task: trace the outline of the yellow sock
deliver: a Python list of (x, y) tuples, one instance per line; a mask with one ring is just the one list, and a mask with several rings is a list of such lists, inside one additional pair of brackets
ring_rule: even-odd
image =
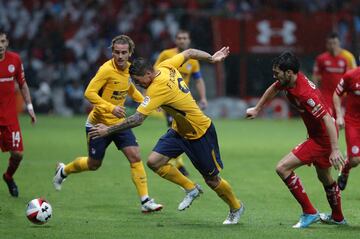
[(148, 193), (147, 178), (146, 174), (142, 161), (134, 163), (132, 163), (130, 164), (131, 170), (131, 174), (134, 185), (135, 184), (138, 194), (139, 195), (141, 199), (146, 198), (148, 197)]
[(226, 180), (222, 179), (221, 180), (219, 184), (214, 190), (220, 198), (222, 198), (225, 203), (229, 205), (230, 209), (238, 209), (241, 207), (241, 203), (239, 199), (237, 199), (230, 185)]
[(168, 164), (162, 166), (158, 169), (156, 173), (162, 177), (182, 187), (186, 190), (190, 190), (194, 188), (195, 186), (195, 184), (188, 178), (181, 174), (181, 173), (177, 168), (172, 165), (168, 163)]
[(88, 157), (78, 157), (73, 161), (66, 165), (64, 169), (64, 173), (67, 175), (74, 173), (78, 173), (83, 171), (87, 171), (89, 170), (88, 163)]

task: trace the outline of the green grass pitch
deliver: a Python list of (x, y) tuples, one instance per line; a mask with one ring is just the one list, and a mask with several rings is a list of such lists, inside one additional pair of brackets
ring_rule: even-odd
[[(188, 160), (185, 161), (193, 180), (201, 184), (205, 192), (190, 208), (183, 212), (177, 212), (177, 206), (185, 194), (179, 187), (164, 180), (146, 168), (148, 179), (150, 195), (166, 207), (161, 212), (148, 215), (141, 214), (138, 198), (131, 180), (128, 162), (113, 144), (108, 149), (102, 167), (96, 172), (87, 172), (70, 176), (64, 183), (62, 191), (56, 192), (51, 183), (56, 163), (60, 161), (67, 163), (76, 157), (86, 155), (86, 142), (84, 128), (85, 116), (72, 118), (40, 117), (36, 126), (32, 128), (27, 117), (20, 117), (25, 145), (25, 156), (22, 164), (15, 177), (20, 191), (20, 198), (11, 198), (4, 183), (0, 181), (0, 238), (62, 238), (172, 238), (176, 239), (187, 238), (311, 238), (359, 238), (360, 226), (360, 170), (356, 169), (352, 173), (347, 190), (342, 195), (344, 213), (351, 226), (343, 227), (315, 224), (303, 231), (290, 228), (299, 218), (301, 211), (299, 206), (274, 170), (276, 163), (296, 145), (306, 138), (305, 128), (300, 120), (281, 121), (277, 120), (259, 120), (249, 121), (219, 120), (215, 121), (223, 160), (225, 167), (221, 175), (230, 182), (236, 193), (246, 205), (246, 210), (239, 225), (223, 227), (222, 222), (228, 214), (228, 207), (206, 186), (198, 172), (194, 169)], [(143, 125), (135, 129), (144, 161), (159, 137), (166, 131), (165, 122), (161, 120), (148, 118)], [(314, 168), (305, 166), (296, 171), (299, 175), (312, 202), (321, 212), (329, 210), (324, 191), (316, 177)], [(25, 208), (28, 201), (39, 196), (47, 198), (53, 207), (53, 217), (45, 226), (32, 225), (25, 216)], [(1, 153), (0, 170), (2, 173), (7, 166), (8, 154)], [(345, 149), (343, 131), (341, 137), (341, 147)]]

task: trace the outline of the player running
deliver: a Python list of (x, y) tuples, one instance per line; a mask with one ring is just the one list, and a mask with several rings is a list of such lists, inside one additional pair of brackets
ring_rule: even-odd
[[(101, 123), (110, 126), (125, 120), (125, 111), (124, 104), (127, 95), (131, 96), (136, 102), (142, 102), (144, 98), (141, 94), (131, 82), (129, 72), (130, 63), (128, 61), (134, 50), (135, 46), (134, 42), (127, 35), (119, 35), (112, 40), (111, 46), (113, 58), (103, 64), (89, 84), (85, 92), (85, 97), (94, 105), (94, 109), (89, 114), (86, 124), (86, 130), (87, 136), (92, 126)], [(163, 206), (157, 203), (148, 196), (147, 177), (143, 164), (141, 160), (139, 146), (133, 133), (130, 129), (99, 139), (92, 139), (88, 136), (88, 157), (79, 157), (66, 165), (61, 162), (57, 167), (53, 183), (56, 190), (61, 190), (62, 183), (68, 175), (90, 170), (95, 171), (101, 166), (107, 147), (113, 142), (116, 146), (127, 158), (130, 164), (131, 176), (136, 188), (141, 201), (141, 211), (144, 213), (162, 210)]]
[(136, 113), (121, 123), (110, 127), (100, 124), (96, 125), (90, 132), (90, 136), (94, 138), (102, 137), (126, 130), (133, 127), (141, 125), (148, 115), (160, 106), (174, 118), (171, 128), (159, 140), (148, 158), (147, 165), (160, 176), (180, 186), (185, 189), (186, 195), (182, 202), (177, 206), (179, 211), (185, 210), (202, 192), (200, 187), (182, 174), (179, 170), (168, 162), (171, 158), (175, 158), (185, 152), (195, 167), (202, 175), (208, 186), (215, 191), (220, 198), (222, 198), (229, 207), (230, 211), (226, 219), (222, 224), (237, 224), (244, 210), (244, 206), (235, 195), (229, 183), (218, 175), (223, 167), (218, 144), (216, 131), (211, 119), (204, 115), (193, 98), (178, 69), (181, 65), (189, 59), (205, 60), (212, 63), (220, 62), (228, 56), (229, 52), (229, 47), (224, 47), (213, 55), (207, 53), (196, 49), (188, 49), (161, 63), (156, 69), (146, 60), (142, 58), (136, 59), (132, 64), (130, 68), (130, 73), (133, 80), (143, 87), (147, 89), (145, 99), (137, 109)]
[[(347, 184), (348, 177), (350, 172), (350, 169), (357, 166), (360, 162), (360, 93), (360, 67), (355, 69), (347, 72), (340, 81), (337, 87), (333, 97), (337, 118), (336, 121), (340, 128), (345, 128), (345, 133), (347, 146), (347, 150), (348, 160), (345, 166), (342, 170), (338, 178), (338, 184), (340, 189), (344, 190)], [(341, 96), (346, 95), (345, 118), (341, 110)]]
[(9, 44), (6, 33), (0, 30), (0, 98), (1, 96), (0, 105), (0, 147), (3, 152), (10, 152), (10, 155), (8, 167), (6, 171), (3, 175), (3, 179), (7, 184), (10, 195), (17, 198), (19, 194), (18, 188), (13, 178), (13, 177), (23, 158), (23, 141), (16, 108), (16, 87), (15, 80), (19, 88), (25, 102), (28, 113), (31, 118), (32, 125), (36, 123), (36, 118), (32, 103), (28, 86), (25, 79), (23, 65), (20, 56), (14, 52), (6, 50)]
[[(289, 52), (285, 52), (273, 60), (273, 75), (276, 81), (265, 92), (255, 107), (247, 109), (247, 117), (251, 119), (255, 118), (269, 100), (270, 100), (281, 91), (285, 91), (287, 97), (299, 112), (307, 129), (308, 139), (297, 146), (277, 164), (276, 171), (301, 206), (303, 211), (299, 221), (292, 228), (305, 228), (320, 219), (326, 223), (341, 225), (346, 224), (341, 207), (341, 202), (340, 191), (336, 182), (331, 175), (331, 165), (337, 170), (343, 166), (345, 161), (338, 147), (338, 140), (337, 129), (334, 120), (322, 100), (321, 95), (314, 84), (306, 78), (306, 76), (299, 72), (300, 64), (297, 58)], [(324, 187), (329, 204), (332, 210), (332, 214), (319, 213), (312, 205), (303, 187), (299, 177), (295, 174), (294, 170), (300, 166), (312, 164), (316, 167), (318, 178)]]
[[(190, 79), (194, 80), (200, 98), (198, 104), (203, 111), (206, 108), (208, 104), (206, 96), (206, 89), (204, 81), (201, 73), (199, 61), (194, 59), (190, 59), (185, 62), (178, 69), (186, 85), (189, 87)], [(156, 67), (162, 62), (189, 48), (191, 43), (190, 33), (185, 30), (180, 30), (176, 33), (175, 42), (176, 47), (164, 50), (160, 53), (154, 65), (156, 69)], [(179, 169), (185, 176), (188, 176), (189, 174), (184, 165), (181, 155), (175, 159), (171, 159), (169, 162)], [(171, 127), (173, 118), (165, 112), (167, 121), (168, 127)]]

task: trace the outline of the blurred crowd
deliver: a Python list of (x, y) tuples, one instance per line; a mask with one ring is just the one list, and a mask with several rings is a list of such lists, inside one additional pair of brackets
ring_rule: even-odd
[[(20, 53), (24, 63), (26, 76), (29, 86), (38, 91), (38, 95), (49, 95), (51, 100), (51, 91), (53, 87), (63, 87), (66, 98), (65, 102), (69, 107), (73, 107), (70, 98), (77, 99), (97, 69), (111, 54), (108, 47), (112, 38), (120, 33), (130, 35), (136, 44), (135, 54), (154, 59), (161, 50), (173, 46), (173, 37), (179, 28), (185, 28), (192, 33), (193, 46), (212, 51), (212, 36), (210, 16), (217, 15), (236, 17), (250, 17), (255, 14), (271, 9), (308, 12), (321, 11), (345, 11), (357, 14), (360, 5), (358, 1), (334, 0), (196, 0), (75, 0), (0, 0), (0, 27), (6, 31), (10, 40), (10, 48)], [(75, 108), (80, 104), (75, 104), (74, 112), (82, 112)], [(360, 33), (360, 19), (358, 26)]]

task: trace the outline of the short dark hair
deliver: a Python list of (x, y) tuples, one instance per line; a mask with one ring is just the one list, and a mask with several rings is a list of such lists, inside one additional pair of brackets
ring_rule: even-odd
[(332, 32), (327, 35), (327, 39), (335, 39), (335, 38), (339, 39), (339, 34), (336, 32)]
[(140, 76), (144, 76), (147, 70), (153, 71), (153, 65), (147, 59), (140, 57), (138, 58), (136, 58), (131, 64), (129, 70), (129, 74), (131, 75)]
[(0, 35), (7, 35), (7, 34), (1, 27), (0, 30)]
[(278, 68), (282, 71), (292, 70), (295, 74), (299, 72), (300, 64), (299, 60), (298, 59), (293, 53), (289, 52), (285, 52), (273, 59), (272, 63), (273, 67), (280, 67)]
[(179, 34), (188, 34), (189, 38), (191, 37), (190, 32), (187, 30), (183, 29), (179, 29), (176, 34), (175, 36), (177, 37)]

